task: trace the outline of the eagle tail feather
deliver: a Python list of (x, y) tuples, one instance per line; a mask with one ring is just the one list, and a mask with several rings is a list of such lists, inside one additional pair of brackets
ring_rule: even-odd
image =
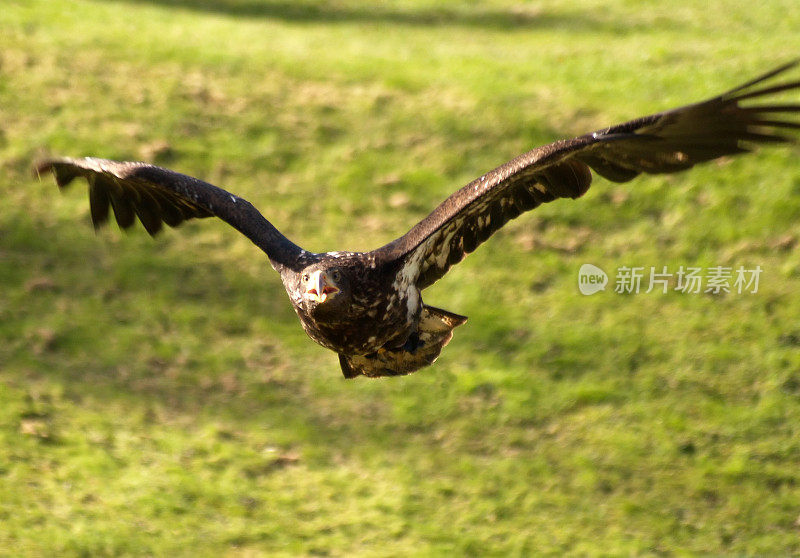
[(380, 377), (406, 375), (433, 364), (443, 349), (453, 337), (453, 329), (467, 321), (467, 317), (424, 304), (422, 312), (416, 331), (404, 346), (397, 348), (382, 347), (376, 352), (365, 355), (339, 355), (340, 364), (345, 378), (349, 379), (361, 375), (369, 377)]

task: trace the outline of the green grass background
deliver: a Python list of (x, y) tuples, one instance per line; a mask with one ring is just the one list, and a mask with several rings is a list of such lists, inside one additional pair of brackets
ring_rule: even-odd
[[(774, 149), (674, 176), (650, 177), (619, 186), (600, 179), (582, 200), (551, 203), (511, 223), (424, 295), (427, 302), (471, 317), (433, 367), (400, 379), (344, 381), (334, 355), (305, 338), (276, 275), (260, 251), (222, 222), (196, 222), (151, 240), (144, 232), (91, 231), (83, 185), (60, 195), (50, 179), (32, 180), (29, 167), (41, 155), (66, 155), (148, 160), (216, 183), (249, 199), (289, 237), (309, 250), (372, 249), (400, 235), (457, 187), (517, 154), (540, 144), (716, 94), (800, 54), (800, 13), (794, 0), (651, 2), (616, 0), (512, 2), (204, 0), (3, 0), (0, 23), (0, 554), (17, 556), (574, 555), (800, 554), (800, 171), (797, 148)], [(759, 293), (726, 295), (578, 293), (577, 272), (583, 262), (614, 272), (618, 266), (762, 266)]]

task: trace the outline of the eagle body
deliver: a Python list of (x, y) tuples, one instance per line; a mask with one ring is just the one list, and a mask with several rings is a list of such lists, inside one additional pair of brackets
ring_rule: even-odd
[(716, 97), (546, 145), (518, 156), (457, 190), (402, 236), (373, 251), (310, 253), (289, 240), (247, 201), (199, 179), (142, 162), (122, 162), (93, 158), (53, 158), (38, 163), (36, 173), (52, 172), (60, 188), (81, 176), (88, 182), (91, 219), (96, 228), (106, 223), (112, 210), (119, 227), (127, 229), (139, 220), (149, 234), (156, 235), (165, 225), (174, 227), (189, 219), (217, 216), (238, 230), (265, 252), (273, 268), (278, 271), (302, 326), (312, 340), (337, 353), (344, 377), (368, 376), (373, 377), (408, 374), (433, 363), (466, 317), (423, 304), (421, 293), (510, 220), (545, 203), (561, 198), (580, 198), (590, 187), (593, 172), (613, 182), (626, 183), (641, 174), (676, 173), (721, 157), (747, 153), (760, 144), (776, 144), (796, 141), (792, 133), (800, 130), (800, 103), (778, 99), (779, 94), (800, 92), (800, 80), (769, 82), (800, 64), (795, 60)]
[[(414, 330), (421, 312), (420, 293), (413, 283), (397, 281), (396, 265), (379, 265), (369, 254), (348, 252), (332, 252), (324, 254), (315, 255), (318, 261), (297, 272), (285, 271), (281, 274), (284, 285), (303, 328), (313, 341), (340, 354), (351, 355), (362, 355), (374, 352), (385, 345), (402, 346)], [(324, 304), (310, 303), (302, 286), (301, 276), (321, 269), (327, 271), (336, 270), (342, 275), (353, 279), (343, 290), (348, 298), (340, 307)]]

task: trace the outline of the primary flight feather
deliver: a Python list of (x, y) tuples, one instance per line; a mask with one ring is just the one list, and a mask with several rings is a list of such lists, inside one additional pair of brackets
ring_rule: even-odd
[(420, 294), (508, 221), (543, 203), (560, 198), (578, 198), (589, 189), (593, 171), (614, 182), (627, 182), (642, 173), (673, 173), (709, 160), (750, 151), (755, 144), (794, 142), (793, 132), (800, 129), (800, 103), (768, 102), (769, 96), (800, 89), (800, 80), (774, 83), (775, 78), (800, 64), (797, 60), (709, 100), (647, 116), (568, 140), (558, 141), (527, 152), (475, 180), (454, 193), (403, 236), (371, 252), (308, 253), (285, 237), (247, 201), (206, 182), (163, 168), (139, 162), (119, 162), (94, 158), (61, 158), (44, 160), (36, 166), (37, 173), (52, 172), (61, 188), (80, 176), (88, 181), (91, 216), (95, 228), (109, 221), (110, 208), (121, 229), (131, 227), (137, 218), (152, 236), (159, 232), (164, 224), (175, 227), (187, 219), (217, 216), (238, 230), (264, 251), (279, 274), (304, 329), (313, 340), (337, 353), (345, 378), (361, 375), (373, 377), (407, 374), (433, 363), (453, 335), (452, 330), (466, 321), (465, 317), (423, 304)]

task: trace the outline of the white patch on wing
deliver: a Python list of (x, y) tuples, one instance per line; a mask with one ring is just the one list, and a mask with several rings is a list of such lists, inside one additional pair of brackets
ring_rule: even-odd
[(414, 288), (407, 290), (409, 296), (407, 300), (407, 323), (411, 324), (413, 320), (416, 316), (419, 309), (420, 305), (421, 298), (418, 290)]
[[(425, 250), (419, 250), (408, 259), (401, 269), (394, 281), (392, 287), (399, 296), (401, 301), (405, 302), (407, 310), (407, 314), (406, 319), (408, 324), (411, 324), (417, 315), (420, 307), (421, 299), (419, 291), (416, 286), (416, 282), (420, 272), (421, 266), (421, 261), (425, 254)], [(397, 295), (392, 295), (387, 307), (387, 311), (391, 310), (394, 306), (398, 297)]]
[(417, 250), (419, 251), (406, 261), (394, 281), (393, 286), (396, 291), (401, 292), (405, 291), (409, 286), (414, 284), (419, 275), (420, 269), (420, 261), (419, 261), (424, 253), (422, 250)]
[(327, 252), (325, 255), (331, 258), (336, 259), (340, 259), (342, 258), (354, 256), (355, 254), (354, 252), (340, 251), (333, 251), (331, 252)]

